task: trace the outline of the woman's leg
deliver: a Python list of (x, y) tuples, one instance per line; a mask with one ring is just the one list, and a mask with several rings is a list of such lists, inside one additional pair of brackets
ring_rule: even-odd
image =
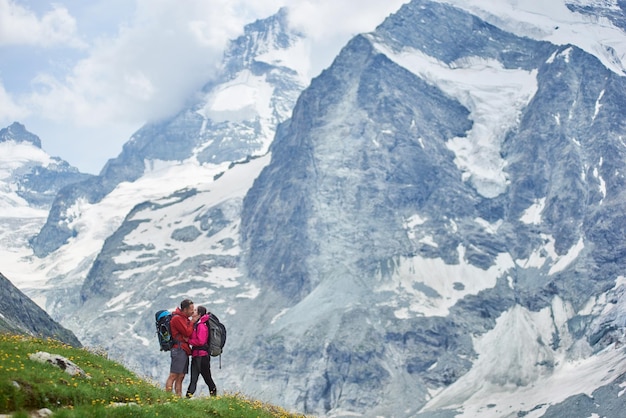
[(192, 357), (191, 368), (191, 373), (190, 382), (187, 391), (186, 396), (191, 397), (195, 393), (197, 385), (198, 378), (201, 371), (200, 367), (201, 365), (200, 361), (202, 357)]
[(200, 371), (202, 375), (204, 380), (208, 387), (210, 391), (210, 396), (216, 396), (217, 392), (216, 386), (212, 378), (210, 368), (210, 356), (204, 356), (199, 358), (203, 360), (201, 360), (201, 367)]

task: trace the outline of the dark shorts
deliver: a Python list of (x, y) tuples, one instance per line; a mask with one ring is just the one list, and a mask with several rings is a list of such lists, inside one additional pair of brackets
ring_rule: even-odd
[(170, 373), (174, 373), (179, 374), (183, 373), (186, 374), (188, 373), (189, 361), (189, 357), (183, 349), (179, 348), (172, 348), (170, 352), (171, 354), (171, 362)]

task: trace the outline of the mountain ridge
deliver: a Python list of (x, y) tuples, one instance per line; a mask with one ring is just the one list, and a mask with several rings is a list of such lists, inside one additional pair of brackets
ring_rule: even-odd
[(0, 332), (26, 334), (43, 338), (51, 338), (65, 343), (75, 347), (82, 347), (81, 343), (71, 331), (63, 327), (55, 321), (43, 310), (18, 289), (0, 272), (0, 292), (3, 296), (0, 302)]

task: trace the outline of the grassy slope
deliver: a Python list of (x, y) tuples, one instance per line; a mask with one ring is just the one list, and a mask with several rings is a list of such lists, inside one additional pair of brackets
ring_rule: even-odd
[[(191, 418), (234, 417), (278, 417), (293, 418), (304, 416), (290, 413), (278, 407), (248, 399), (239, 394), (197, 399), (180, 399), (164, 391), (154, 383), (142, 380), (119, 364), (87, 350), (75, 348), (56, 341), (3, 333), (0, 337), (0, 414), (13, 413), (15, 417), (27, 416), (26, 411), (48, 408), (54, 411), (54, 417), (179, 417)], [(38, 351), (59, 354), (71, 360), (84, 370), (90, 378), (73, 377), (54, 366), (35, 362), (29, 359), (29, 355)]]

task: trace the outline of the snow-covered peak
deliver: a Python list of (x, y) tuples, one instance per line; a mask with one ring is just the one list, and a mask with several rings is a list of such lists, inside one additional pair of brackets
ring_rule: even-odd
[(288, 68), (297, 68), (293, 65), (303, 65), (297, 61), (305, 57), (307, 62), (311, 57), (288, 53), (297, 51), (301, 47), (304, 36), (299, 32), (292, 29), (289, 25), (287, 8), (281, 8), (276, 14), (267, 18), (258, 20), (245, 26), (243, 35), (231, 42), (229, 47), (225, 53), (224, 63), (230, 73), (235, 73), (244, 68), (249, 67), (255, 62), (264, 62), (273, 66), (280, 66)]
[(624, 15), (616, 0), (597, 0), (593, 1), (581, 0), (526, 0), (522, 1), (514, 0), (442, 0), (444, 2), (466, 10), (486, 21), (508, 32), (533, 39), (548, 41), (557, 45), (572, 44), (597, 57), (607, 68), (620, 75), (626, 75), (626, 34), (607, 17), (596, 14), (587, 15), (577, 12), (581, 9), (570, 6), (594, 7), (613, 11), (620, 15)]
[[(439, 393), (433, 393), (433, 399), (420, 411), (424, 413), (445, 409), (457, 409), (456, 417), (470, 418), (475, 417), (495, 418), (510, 416), (510, 411), (526, 411), (525, 417), (543, 417), (550, 405), (563, 402), (575, 393), (591, 395), (601, 386), (618, 378), (623, 373), (620, 365), (624, 360), (624, 351), (616, 347), (607, 348), (595, 356), (576, 356), (584, 342), (575, 342), (568, 332), (567, 320), (572, 316), (571, 308), (556, 296), (552, 306), (536, 313), (517, 306), (502, 314), (493, 330), (478, 338), (474, 342), (478, 355), (473, 368), (455, 383)], [(570, 346), (566, 345), (569, 350), (552, 348), (554, 335), (561, 335)]]
[(35, 166), (46, 167), (53, 163), (52, 158), (40, 148), (36, 147), (29, 143), (18, 142), (10, 141), (0, 142), (0, 217), (14, 217), (35, 216), (39, 217), (46, 216), (46, 208), (33, 208), (29, 204), (23, 197), (18, 194), (20, 187), (15, 177), (21, 172), (28, 172)]
[(5, 142), (12, 141), (20, 143), (23, 142), (30, 143), (36, 147), (41, 149), (41, 142), (38, 136), (35, 135), (26, 130), (25, 126), (18, 122), (14, 122), (14, 123), (7, 127), (0, 130), (0, 143)]
[(16, 122), (0, 131), (0, 217), (39, 217), (44, 216), (56, 193), (61, 187), (84, 178), (76, 168), (72, 167), (66, 162), (57, 157), (52, 157), (42, 149), (39, 137), (28, 131), (22, 124)]
[(203, 117), (200, 135), (206, 139), (193, 151), (202, 162), (206, 159), (207, 149), (213, 149), (222, 140), (222, 136), (241, 136), (229, 132), (225, 134), (219, 125), (226, 124), (242, 132), (242, 128), (254, 136), (247, 138), (250, 149), (250, 155), (259, 155), (267, 152), (277, 125), (289, 117), (297, 96), (310, 82), (311, 61), (309, 40), (288, 26), (288, 8), (282, 8), (277, 14), (255, 22), (246, 26), (243, 35), (232, 41), (224, 56), (221, 75), (216, 81), (205, 86), (205, 94), (196, 107), (196, 112)]
[(258, 116), (262, 118), (268, 118), (272, 116), (271, 100), (273, 92), (273, 88), (266, 80), (264, 76), (256, 76), (248, 70), (243, 70), (232, 80), (216, 87), (206, 98), (206, 105), (197, 112), (206, 118), (218, 123), (225, 122), (242, 122), (249, 119), (253, 119)]

